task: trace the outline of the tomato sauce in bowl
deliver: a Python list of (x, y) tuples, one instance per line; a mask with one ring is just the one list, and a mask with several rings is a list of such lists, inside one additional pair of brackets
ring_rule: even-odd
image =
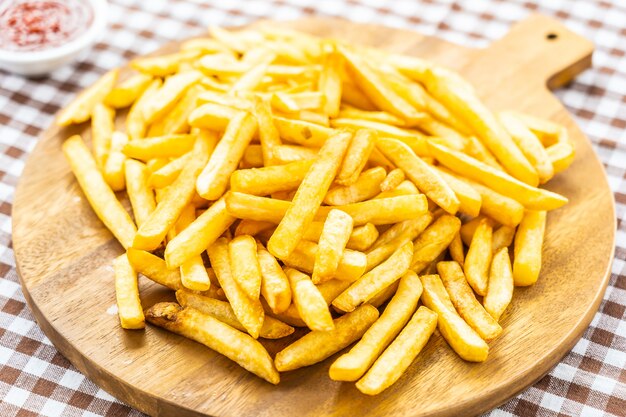
[(57, 47), (74, 40), (87, 31), (94, 21), (94, 10), (88, 2), (81, 0), (9, 0), (0, 2), (0, 49), (15, 52), (21, 52), (40, 51)]

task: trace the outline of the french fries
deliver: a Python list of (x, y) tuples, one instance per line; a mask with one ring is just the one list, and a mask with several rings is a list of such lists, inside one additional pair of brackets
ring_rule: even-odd
[[(58, 114), (57, 125), (66, 126), (91, 120), (91, 153), (78, 135), (68, 138), (62, 149), (92, 209), (127, 251), (113, 261), (119, 317), (122, 328), (143, 328), (145, 320), (209, 346), (267, 381), (278, 384), (280, 372), (320, 362), (363, 336), (362, 340), (330, 366), (330, 378), (356, 382), (357, 390), (375, 396), (399, 380), (428, 341), (435, 327), (461, 359), (476, 362), (486, 361), (490, 342), (503, 330), (498, 322), (512, 301), (514, 286), (532, 285), (539, 277), (547, 212), (567, 203), (567, 197), (539, 188), (574, 161), (575, 149), (564, 126), (516, 111), (487, 108), (469, 83), (457, 74), (428, 61), (261, 25), (258, 30), (209, 29), (210, 36), (184, 41), (179, 51), (132, 60), (131, 67), (138, 71), (116, 83), (118, 70), (109, 72)], [(137, 279), (138, 273), (176, 293), (178, 303), (159, 303), (142, 312)], [(278, 342), (282, 349), (273, 360), (255, 338), (284, 339)], [(129, 198), (133, 218), (117, 198), (124, 192)], [(301, 338), (292, 327), (306, 327), (312, 331)], [(124, 131), (114, 131), (121, 118), (125, 117)], [(205, 250), (212, 266), (205, 267)]]

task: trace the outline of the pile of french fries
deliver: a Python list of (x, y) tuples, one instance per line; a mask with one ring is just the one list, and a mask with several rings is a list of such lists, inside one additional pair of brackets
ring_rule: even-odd
[[(458, 356), (473, 363), (487, 360), (489, 342), (503, 332), (499, 322), (512, 299), (514, 286), (529, 286), (539, 278), (546, 212), (563, 206), (567, 198), (538, 187), (571, 164), (575, 153), (565, 128), (550, 121), (512, 111), (494, 113), (483, 104), (472, 87), (457, 74), (427, 61), (267, 26), (257, 30), (228, 31), (211, 27), (210, 36), (185, 41), (177, 53), (135, 59), (130, 65), (135, 73), (118, 81), (118, 69), (107, 73), (58, 114), (60, 127), (91, 121), (91, 150), (79, 135), (66, 139), (62, 149), (84, 193), (99, 218), (127, 251), (114, 260), (115, 286), (121, 327), (140, 330), (146, 321), (202, 343), (275, 385), (280, 373), (317, 363), (357, 342), (331, 364), (329, 375), (335, 381), (354, 381), (362, 393), (376, 395), (397, 381), (425, 346), (436, 327)], [(144, 311), (138, 288), (138, 273), (176, 292), (177, 302), (158, 303)], [(276, 339), (290, 336), (296, 326), (311, 330), (272, 357), (257, 338)], [(127, 212), (115, 193), (126, 190), (133, 213)], [(115, 130), (115, 121), (125, 116), (125, 132)]]

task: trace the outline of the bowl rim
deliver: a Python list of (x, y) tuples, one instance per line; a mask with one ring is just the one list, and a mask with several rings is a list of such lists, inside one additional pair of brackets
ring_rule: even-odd
[(16, 64), (25, 64), (53, 60), (65, 57), (77, 52), (91, 45), (107, 26), (108, 6), (107, 0), (81, 0), (86, 2), (93, 8), (93, 19), (92, 23), (86, 31), (71, 41), (51, 48), (38, 51), (12, 51), (0, 48), (0, 61), (8, 62)]

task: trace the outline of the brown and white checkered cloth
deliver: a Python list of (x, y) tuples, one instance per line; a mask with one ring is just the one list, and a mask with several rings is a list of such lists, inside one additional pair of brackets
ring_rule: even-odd
[(510, 25), (534, 11), (556, 17), (572, 29), (595, 43), (594, 67), (581, 75), (570, 85), (556, 92), (592, 142), (606, 169), (617, 205), (617, 237), (615, 259), (608, 289), (598, 312), (583, 337), (566, 357), (546, 376), (533, 386), (488, 414), (492, 416), (529, 415), (626, 416), (626, 39), (626, 0), (546, 0), (540, 1), (504, 0), (393, 0), (344, 0), (242, 0), (190, 2), (159, 0), (111, 0), (109, 33), (82, 61), (58, 70), (45, 79), (31, 80), (0, 71), (0, 416), (138, 416), (142, 414), (117, 401), (77, 371), (52, 345), (37, 325), (26, 304), (18, 282), (11, 238), (11, 210), (15, 187), (29, 153), (35, 146), (39, 133), (52, 122), (54, 113), (80, 90), (93, 82), (108, 69), (124, 64), (129, 58), (151, 51), (163, 43), (199, 33), (209, 24), (226, 26), (246, 24), (260, 18), (292, 19), (308, 15), (338, 16), (358, 22), (374, 22), (393, 27), (407, 28), (469, 46), (483, 46), (505, 34)]

